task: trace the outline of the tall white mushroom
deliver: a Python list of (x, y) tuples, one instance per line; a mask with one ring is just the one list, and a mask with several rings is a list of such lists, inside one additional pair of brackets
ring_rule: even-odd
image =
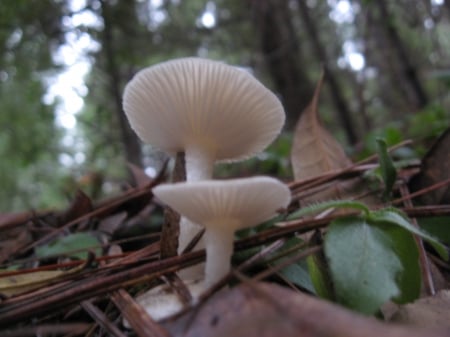
[(219, 181), (215, 180), (160, 185), (152, 189), (155, 195), (175, 210), (192, 221), (201, 224), (206, 228), (205, 235), (206, 256), (205, 279), (205, 286), (209, 287), (229, 272), (231, 266), (230, 261), (233, 249), (234, 232), (239, 229), (250, 227), (259, 224), (275, 215), (279, 209), (287, 207), (291, 199), (291, 194), (289, 188), (277, 179), (266, 177), (254, 177)]
[[(237, 68), (220, 62), (198, 58), (181, 58), (154, 65), (139, 72), (126, 86), (123, 98), (123, 107), (132, 128), (143, 141), (171, 154), (185, 152), (187, 182), (211, 179), (214, 161), (230, 162), (245, 159), (261, 151), (275, 139), (284, 124), (285, 114), (282, 106), (277, 97), (250, 74)], [(181, 252), (197, 233), (200, 228), (181, 220), (178, 252)]]

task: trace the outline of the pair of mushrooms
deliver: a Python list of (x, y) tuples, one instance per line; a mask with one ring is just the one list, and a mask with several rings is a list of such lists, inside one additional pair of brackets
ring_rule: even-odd
[(287, 206), (290, 200), (290, 192), (286, 185), (275, 179), (267, 177), (254, 177), (219, 181), (211, 179), (214, 162), (231, 162), (245, 159), (263, 150), (277, 137), (284, 123), (285, 116), (283, 108), (277, 97), (247, 72), (220, 62), (197, 58), (183, 58), (162, 63), (140, 71), (126, 86), (123, 99), (123, 107), (132, 128), (143, 141), (171, 154), (184, 152), (186, 165), (186, 182), (156, 186), (153, 191), (158, 198), (182, 215), (178, 249), (180, 253), (197, 233), (199, 224), (205, 228), (204, 240), (206, 249), (205, 287), (209, 287), (229, 272), (235, 230), (256, 225), (275, 215), (278, 210)]

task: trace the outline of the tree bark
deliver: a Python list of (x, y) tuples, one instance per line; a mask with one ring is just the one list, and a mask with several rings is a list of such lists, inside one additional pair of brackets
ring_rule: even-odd
[(102, 43), (103, 52), (105, 59), (105, 70), (109, 80), (108, 84), (110, 93), (113, 100), (113, 108), (120, 127), (121, 137), (126, 159), (127, 161), (136, 165), (142, 167), (141, 147), (138, 139), (136, 135), (130, 127), (122, 107), (122, 92), (123, 82), (120, 73), (120, 66), (116, 60), (114, 48), (113, 28), (112, 15), (110, 5), (107, 0), (101, 0), (101, 12), (104, 24)]
[(293, 129), (295, 122), (303, 109), (308, 105), (313, 93), (313, 88), (305, 72), (300, 65), (302, 64), (298, 41), (294, 29), (286, 0), (252, 0), (251, 5), (253, 12), (253, 21), (259, 36), (261, 49), (268, 71), (272, 78), (276, 89), (281, 96), (287, 115), (286, 128)]
[(319, 35), (315, 24), (311, 17), (307, 3), (303, 0), (298, 0), (299, 12), (305, 28), (309, 36), (315, 53), (318, 59), (322, 64), (326, 76), (325, 81), (328, 85), (333, 102), (336, 108), (341, 123), (344, 128), (348, 142), (351, 144), (355, 144), (358, 139), (352, 120), (352, 116), (340, 87), (338, 80), (331, 69), (329, 60), (325, 49), (320, 41)]
[(412, 96), (413, 103), (417, 109), (420, 109), (427, 105), (429, 100), (425, 91), (421, 83), (416, 69), (412, 63), (410, 58), (394, 24), (392, 15), (385, 0), (378, 0), (374, 2), (378, 6), (380, 13), (380, 18), (379, 22), (383, 22), (385, 33), (390, 42), (391, 47), (397, 56), (403, 77), (409, 85)]

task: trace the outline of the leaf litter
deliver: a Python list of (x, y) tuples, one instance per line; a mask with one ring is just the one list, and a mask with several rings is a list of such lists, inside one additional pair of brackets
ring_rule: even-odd
[[(319, 136), (320, 145), (305, 145), (295, 140), (291, 157), (295, 172), (309, 165), (312, 173), (295, 173), (295, 180), (288, 184), (296, 198), (285, 215), (248, 233), (235, 242), (235, 267), (230, 274), (202, 297), (196, 306), (188, 305), (181, 315), (159, 323), (150, 318), (135, 300), (136, 296), (173, 278), (178, 270), (204, 260), (204, 251), (186, 252), (179, 256), (174, 255), (177, 217), (173, 214), (164, 220), (164, 209), (152, 196), (152, 188), (164, 180), (165, 169), (154, 179), (147, 178), (140, 168), (129, 166), (136, 186), (127, 188), (122, 194), (94, 202), (80, 190), (67, 210), (28, 212), (0, 215), (0, 255), (1, 259), (0, 284), (0, 336), (19, 336), (41, 331), (51, 334), (89, 336), (270, 336), (281, 334), (285, 336), (323, 336), (448, 336), (449, 328), (444, 325), (422, 325), (423, 330), (383, 323), (329, 303), (333, 300), (358, 311), (373, 314), (385, 301), (396, 300), (400, 303), (417, 298), (417, 283), (404, 295), (398, 291), (412, 277), (401, 269), (409, 264), (406, 250), (415, 249), (412, 240), (404, 238), (405, 233), (415, 233), (434, 243), (433, 239), (419, 229), (410, 229), (384, 207), (390, 204), (381, 198), (383, 187), (373, 190), (362, 184), (378, 165), (376, 156), (359, 163), (352, 163), (335, 139), (318, 123), (317, 110), (319, 85), (306, 117), (310, 124), (300, 121), (297, 133), (305, 132), (310, 141)], [(391, 187), (399, 208), (407, 216), (421, 219), (437, 217), (450, 218), (449, 204), (437, 205), (431, 203), (421, 206), (405, 205), (414, 195), (398, 197), (399, 187), (408, 188), (407, 182), (424, 167), (413, 163), (400, 171)], [(381, 276), (392, 285), (384, 292), (371, 288), (376, 294), (368, 300), (363, 290), (352, 292), (345, 288), (348, 278), (340, 282), (336, 276), (346, 274), (356, 277), (355, 282), (362, 281), (354, 272), (353, 263), (360, 263), (366, 270), (368, 279), (387, 285)], [(328, 207), (356, 206), (341, 213), (330, 213), (306, 216), (297, 203), (315, 205), (320, 200), (331, 200)], [(349, 236), (334, 241), (329, 239), (352, 226), (356, 237), (361, 230), (373, 244), (361, 247), (361, 252), (352, 251)], [(436, 271), (444, 281), (441, 286), (448, 289), (450, 269), (442, 251), (440, 257), (431, 245), (427, 245), (427, 252), (436, 264)], [(373, 216), (369, 222), (379, 222), (366, 227), (347, 219), (355, 219), (362, 211)], [(371, 263), (382, 263), (385, 259), (392, 261), (384, 275), (371, 270)], [(385, 254), (388, 246), (390, 250), (387, 258), (370, 259), (372, 245)], [(313, 146), (322, 161), (304, 163)], [(431, 192), (430, 185), (420, 185), (415, 194)], [(367, 212), (351, 200), (361, 200), (361, 191)], [(182, 292), (186, 287), (178, 281), (169, 283)], [(301, 234), (316, 232), (309, 240), (301, 240)], [(395, 239), (402, 244), (403, 253), (398, 253)], [(129, 322), (130, 330), (121, 325), (124, 317)], [(393, 229), (396, 223), (395, 236), (389, 236)], [(67, 244), (78, 238), (75, 246)], [(369, 253), (367, 261), (360, 257)], [(170, 224), (174, 228), (163, 232)], [(371, 306), (361, 308), (363, 302)], [(345, 196), (346, 201), (335, 201)], [(349, 297), (354, 304), (348, 305)], [(383, 151), (384, 155), (393, 149)]]

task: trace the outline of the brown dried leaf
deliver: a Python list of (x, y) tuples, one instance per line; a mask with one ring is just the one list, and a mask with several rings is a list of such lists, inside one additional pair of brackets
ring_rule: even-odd
[[(291, 163), (293, 170), (295, 180), (302, 180), (327, 173), (344, 169), (352, 165), (352, 161), (345, 153), (343, 148), (329, 131), (322, 126), (318, 112), (318, 105), (320, 93), (323, 82), (323, 74), (315, 90), (313, 98), (310, 104), (302, 113), (296, 125), (291, 152)], [(347, 198), (361, 194), (361, 179), (356, 178), (351, 180), (341, 181), (334, 181), (320, 186), (305, 197), (302, 197), (302, 202), (307, 203), (332, 199), (340, 199)]]
[(291, 162), (296, 180), (304, 179), (319, 175), (330, 171), (342, 169), (351, 165), (352, 163), (345, 153), (342, 147), (336, 140), (321, 124), (318, 114), (318, 103), (323, 80), (322, 76), (315, 90), (313, 98), (309, 106), (302, 113), (296, 126), (291, 153)]
[(165, 324), (172, 336), (194, 337), (221, 336), (246, 337), (269, 337), (273, 336), (294, 337), (380, 337), (443, 337), (449, 335), (450, 329), (436, 330), (424, 330), (388, 324), (349, 311), (341, 307), (307, 295), (293, 291), (277, 285), (260, 283), (243, 284), (228, 291), (219, 292), (205, 304), (174, 321)]
[(424, 327), (446, 327), (450, 330), (450, 290), (444, 290), (439, 292), (434, 296), (422, 298), (413, 303), (402, 306), (392, 318), (391, 320), (395, 322), (411, 324)]

